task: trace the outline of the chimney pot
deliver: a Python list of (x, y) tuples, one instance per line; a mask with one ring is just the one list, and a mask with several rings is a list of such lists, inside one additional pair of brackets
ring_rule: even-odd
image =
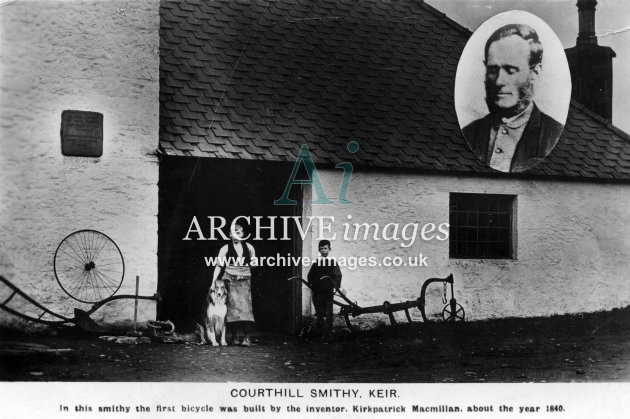
[(595, 31), (595, 12), (597, 1), (595, 0), (578, 0), (577, 2), (579, 22), (579, 32), (577, 40), (577, 44), (597, 44), (597, 39)]

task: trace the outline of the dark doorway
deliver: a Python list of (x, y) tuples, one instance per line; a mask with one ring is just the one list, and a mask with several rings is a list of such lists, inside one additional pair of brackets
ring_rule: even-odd
[[(294, 186), (291, 197), (299, 203), (295, 206), (277, 206), (272, 202), (281, 196), (293, 167), (293, 163), (182, 157), (167, 157), (160, 161), (158, 231), (158, 290), (163, 299), (157, 306), (158, 320), (173, 320), (178, 331), (190, 331), (202, 315), (203, 303), (212, 279), (213, 267), (207, 266), (204, 257), (214, 257), (227, 241), (217, 236), (217, 240), (197, 240), (198, 234), (189, 235), (194, 240), (183, 240), (195, 216), (205, 237), (209, 235), (209, 216), (225, 217), (228, 225), (237, 216), (263, 216), (263, 225), (269, 225), (268, 216), (301, 216), (301, 191)], [(301, 314), (301, 289), (294, 280), (289, 283), (286, 279), (299, 274), (300, 269), (292, 266), (272, 267), (261, 266), (252, 271), (252, 297), (257, 330), (269, 332), (292, 332), (297, 328)], [(293, 223), (289, 223), (288, 240), (248, 240), (255, 248), (256, 256), (290, 255), (301, 256), (301, 239)], [(282, 221), (279, 217), (276, 221), (276, 237), (281, 238), (284, 232)], [(249, 226), (245, 223), (245, 233), (254, 236), (253, 219)], [(269, 239), (270, 230), (261, 230), (261, 237)], [(229, 235), (227, 226), (224, 230)]]

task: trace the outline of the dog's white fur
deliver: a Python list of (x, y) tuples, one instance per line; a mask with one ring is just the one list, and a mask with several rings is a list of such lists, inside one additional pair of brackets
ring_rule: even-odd
[(225, 320), (227, 312), (228, 288), (226, 283), (220, 279), (216, 279), (214, 287), (209, 288), (206, 301), (204, 324), (202, 328), (199, 324), (201, 341), (205, 344), (209, 340), (212, 346), (226, 346), (226, 325)]

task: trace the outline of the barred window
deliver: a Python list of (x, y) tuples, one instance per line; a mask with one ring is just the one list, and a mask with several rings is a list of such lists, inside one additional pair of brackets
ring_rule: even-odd
[(449, 258), (492, 259), (506, 259), (515, 257), (513, 238), (515, 195), (508, 195), (451, 193), (449, 208)]

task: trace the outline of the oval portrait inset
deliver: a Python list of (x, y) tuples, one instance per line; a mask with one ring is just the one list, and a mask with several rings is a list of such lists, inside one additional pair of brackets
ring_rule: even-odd
[(561, 43), (551, 28), (541, 19), (525, 11), (509, 11), (495, 16), (484, 22), (473, 34), (467, 43), (459, 61), (455, 83), (455, 106), (460, 128), (472, 152), (486, 165), (501, 172), (523, 172), (540, 163), (556, 145), (566, 122), (571, 92), (571, 77), (565, 53)]

